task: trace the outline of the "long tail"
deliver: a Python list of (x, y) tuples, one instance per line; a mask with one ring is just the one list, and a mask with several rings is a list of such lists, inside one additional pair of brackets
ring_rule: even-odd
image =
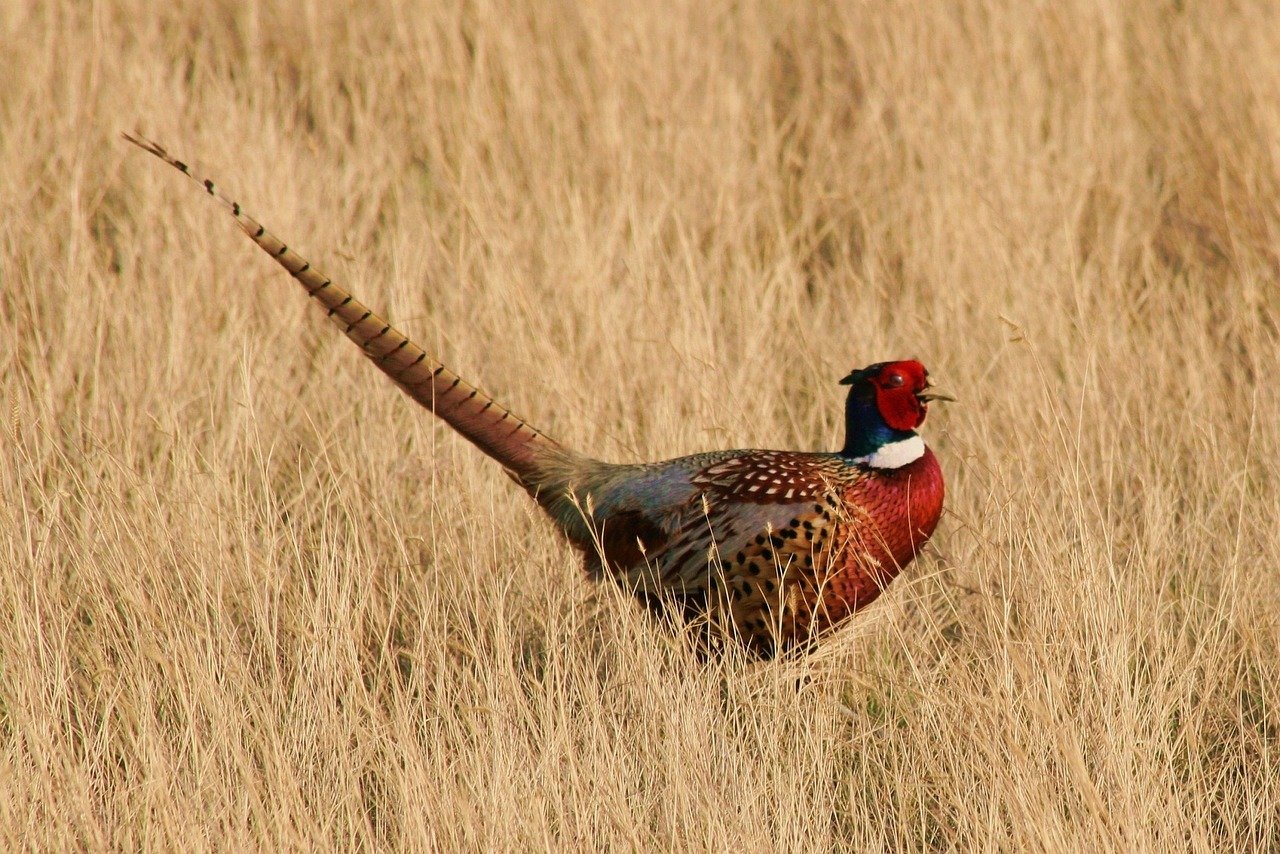
[(545, 478), (543, 469), (556, 466), (569, 454), (565, 449), (443, 365), (293, 251), (233, 201), (221, 195), (212, 181), (201, 177), (157, 144), (125, 133), (124, 138), (186, 174), (229, 211), (244, 232), (294, 278), (371, 361), (413, 399), (442, 418), (475, 445), (506, 467), (521, 483), (535, 490)]

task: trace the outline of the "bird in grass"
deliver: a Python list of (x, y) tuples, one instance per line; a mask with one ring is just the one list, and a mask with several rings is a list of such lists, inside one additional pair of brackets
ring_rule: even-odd
[(243, 231), (287, 272), (381, 371), (418, 403), (433, 412), (497, 462), (543, 508), (572, 545), (582, 552), (589, 577), (615, 581), (657, 614), (694, 635), (703, 649), (738, 643), (762, 658), (811, 643), (874, 600), (917, 554), (934, 531), (943, 509), (944, 483), (939, 463), (918, 433), (932, 400), (952, 399), (931, 391), (926, 368), (916, 360), (881, 362), (854, 371), (840, 381), (848, 387), (845, 444), (837, 453), (756, 450), (717, 451), (646, 464), (609, 464), (566, 448), (451, 371), (288, 247), (215, 187), (157, 144), (125, 134), (127, 139), (190, 177), (232, 214)]

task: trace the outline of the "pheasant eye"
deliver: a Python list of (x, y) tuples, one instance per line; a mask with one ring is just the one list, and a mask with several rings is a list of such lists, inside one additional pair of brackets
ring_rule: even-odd
[(896, 388), (900, 387), (904, 385), (904, 378), (899, 374), (895, 373), (889, 375), (886, 381), (886, 383), (889, 387)]

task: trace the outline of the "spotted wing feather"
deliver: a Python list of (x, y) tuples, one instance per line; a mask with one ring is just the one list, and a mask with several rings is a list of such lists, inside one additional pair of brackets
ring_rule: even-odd
[(843, 518), (839, 497), (853, 479), (862, 478), (862, 471), (829, 455), (753, 451), (720, 455), (689, 477), (689, 499), (666, 514), (663, 535), (647, 549), (640, 560), (624, 561), (623, 581), (648, 601), (661, 598), (680, 602), (687, 618), (694, 609), (704, 613), (718, 635), (738, 635), (756, 646), (769, 645), (775, 638), (800, 639), (825, 627), (829, 621), (822, 614), (823, 593), (845, 544), (840, 542)]

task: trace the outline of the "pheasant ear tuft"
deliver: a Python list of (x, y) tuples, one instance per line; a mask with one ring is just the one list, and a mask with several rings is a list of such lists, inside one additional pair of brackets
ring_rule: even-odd
[(870, 376), (878, 372), (886, 363), (878, 363), (852, 371), (851, 373), (839, 381), (839, 385), (854, 385), (866, 379)]

